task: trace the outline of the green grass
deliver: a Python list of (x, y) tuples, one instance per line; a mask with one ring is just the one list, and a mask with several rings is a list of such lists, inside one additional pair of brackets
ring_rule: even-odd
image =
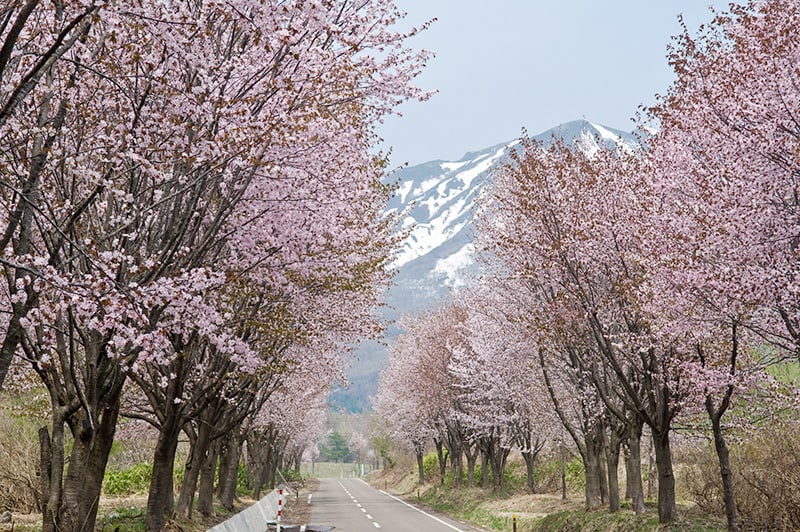
[[(651, 510), (641, 515), (635, 515), (628, 511), (621, 511), (613, 514), (602, 510), (590, 512), (582, 511), (570, 511), (554, 513), (539, 519), (530, 530), (536, 532), (563, 531), (593, 531), (597, 530), (627, 532), (646, 531), (676, 531), (716, 532), (727, 530), (721, 522), (701, 516), (688, 514), (679, 517), (676, 522), (666, 525), (659, 525), (657, 514)], [(521, 531), (527, 529), (517, 529)]]
[(118, 528), (119, 532), (145, 532), (147, 529), (144, 522), (145, 512), (145, 508), (133, 507), (120, 507), (102, 516), (98, 516), (97, 525), (103, 529), (107, 528), (113, 530)]
[(504, 490), (496, 492), (479, 488), (464, 488), (460, 489), (450, 488), (434, 487), (424, 492), (421, 499), (424, 504), (443, 512), (478, 525), (491, 528), (495, 530), (510, 530), (511, 520), (499, 515), (495, 512), (489, 510), (482, 505), (486, 503), (502, 499), (508, 496), (511, 492)]

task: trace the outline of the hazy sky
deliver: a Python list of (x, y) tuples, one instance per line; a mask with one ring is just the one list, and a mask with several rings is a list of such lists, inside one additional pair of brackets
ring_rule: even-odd
[(419, 163), (435, 159), (457, 160), (466, 152), (518, 138), (523, 127), (535, 135), (560, 123), (581, 118), (626, 131), (633, 130), (631, 119), (641, 104), (653, 104), (655, 94), (665, 92), (674, 77), (666, 59), (670, 37), (681, 32), (677, 16), (682, 13), (691, 31), (712, 18), (708, 5), (720, 10), (727, 8), (728, 1), (692, 0), (471, 0), (395, 0), (399, 8), (409, 14), (403, 24), (416, 25), (435, 17), (439, 20), (410, 43), (437, 53), (417, 82), (422, 88), (440, 90), (427, 102), (403, 105), (401, 118), (391, 117), (379, 131), (387, 146), (393, 146), (391, 166)]

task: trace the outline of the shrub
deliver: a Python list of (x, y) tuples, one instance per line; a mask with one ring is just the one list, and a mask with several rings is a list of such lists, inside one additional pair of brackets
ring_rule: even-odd
[(566, 479), (567, 485), (575, 489), (584, 490), (586, 485), (586, 481), (584, 465), (581, 457), (579, 456), (574, 457), (566, 463)]
[(0, 508), (22, 513), (38, 512), (40, 499), (39, 482), (37, 474), (37, 467), (39, 460), (39, 446), (37, 433), (33, 425), (25, 420), (8, 416), (0, 412)]
[(426, 454), (423, 458), (423, 470), (426, 482), (431, 482), (438, 479), (439, 473), (439, 466), (437, 454), (434, 452)]
[[(738, 445), (731, 445), (731, 465), (734, 475), (734, 487), (737, 506), (745, 528), (764, 530), (800, 530), (800, 428), (764, 428), (759, 434)], [(724, 507), (718, 461), (713, 447), (709, 445), (694, 451), (691, 465), (685, 469), (683, 478), (694, 501), (704, 512), (724, 517)]]
[(555, 492), (561, 490), (561, 458), (548, 458), (537, 461), (534, 471), (534, 478), (538, 492)]
[(237, 478), (236, 495), (240, 497), (246, 495), (251, 495), (251, 491), (248, 485), (248, 472), (246, 464), (240, 461), (237, 467)]
[(289, 483), (298, 482), (302, 482), (303, 478), (300, 472), (292, 468), (290, 468), (282, 471), (283, 478)]
[(149, 488), (152, 477), (152, 465), (148, 463), (140, 463), (124, 470), (119, 470), (111, 469), (106, 471), (103, 483), (103, 493), (110, 495), (122, 495), (147, 492)]
[(523, 462), (521, 462), (521, 457), (514, 457), (515, 459), (509, 456), (503, 475), (503, 486), (508, 490), (524, 489), (527, 481), (527, 471)]

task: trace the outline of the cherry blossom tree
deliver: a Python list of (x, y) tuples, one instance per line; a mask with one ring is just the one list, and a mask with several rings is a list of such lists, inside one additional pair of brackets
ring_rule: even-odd
[(367, 456), (367, 452), (369, 449), (369, 440), (360, 432), (354, 431), (348, 440), (348, 448), (358, 464), (363, 464)]
[[(66, 102), (53, 82), (56, 72), (76, 72), (80, 69), (63, 58), (87, 33), (102, 6), (94, 2), (54, 3), (28, 0), (24, 2), (8, 2), (0, 10), (0, 133), (4, 164), (26, 155), (36, 162), (28, 168), (10, 166), (10, 171), (3, 172), (2, 186), (3, 208), (0, 212), (0, 249), (12, 248), (15, 254), (26, 256), (31, 252), (34, 219), (40, 206), (40, 187), (46, 162), (58, 131), (64, 126)], [(35, 304), (35, 299), (23, 301), (18, 300), (6, 305), (12, 310), (2, 326), (5, 331), (0, 349), (0, 389), (3, 384), (23, 333), (20, 321)], [(25, 271), (16, 271), (17, 262), (9, 255), (1, 259), (5, 274), (12, 286), (24, 283)], [(18, 134), (17, 111), (35, 116), (36, 131), (22, 130), (32, 141), (29, 146)]]
[(392, 346), (387, 368), (381, 372), (378, 390), (373, 407), (375, 412), (388, 426), (393, 439), (413, 452), (417, 462), (420, 485), (426, 482), (423, 464), (423, 459), (426, 448), (434, 437), (437, 406), (427, 399), (429, 391), (424, 386), (420, 377), (424, 369), (422, 356), (424, 352), (416, 348), (417, 342), (413, 335), (413, 329), (407, 329), (405, 333), (395, 339)]
[(287, 458), (296, 461), (303, 453), (304, 449), (321, 436), (324, 426), (325, 397), (330, 387), (320, 387), (320, 374), (315, 374), (312, 379), (299, 379), (288, 382), (269, 397), (262, 407), (260, 411), (251, 416), (245, 429), (247, 466), (253, 481), (254, 492), (257, 498), (263, 486), (274, 487), (277, 473)]
[(406, 317), (401, 324), (404, 332), (394, 343), (388, 369), (382, 373), (376, 409), (394, 428), (397, 439), (412, 449), (416, 455), (420, 474), (420, 482), (424, 481), (422, 460), (427, 441), (432, 438), (439, 459), (440, 481), (444, 482), (446, 462), (449, 457), (455, 486), (460, 486), (463, 478), (463, 458), (465, 452), (471, 453), (477, 442), (469, 438), (461, 416), (462, 408), (459, 399), (459, 392), (449, 368), (456, 352), (467, 347), (465, 338), (460, 329), (467, 315), (463, 307), (454, 303), (448, 303), (414, 317)]
[[(208, 294), (219, 289), (228, 278), (257, 266), (271, 270), (270, 285), (276, 288), (311, 279), (349, 283), (360, 304), (370, 300), (372, 292), (358, 283), (380, 269), (386, 239), (366, 247), (385, 191), (379, 186), (380, 162), (367, 151), (375, 142), (373, 123), (406, 97), (423, 96), (408, 85), (424, 57), (404, 49), (404, 36), (389, 30), (399, 15), (390, 2), (342, 3), (241, 2), (236, 5), (148, 2), (104, 12), (71, 47), (66, 69), (48, 69), (46, 87), (39, 83), (7, 118), (5, 172), (33, 182), (22, 194), (10, 189), (3, 197), (3, 213), (15, 213), (22, 204), (24, 221), (7, 223), (11, 258), (4, 263), (13, 308), (4, 345), (4, 357), (18, 345), (50, 391), (53, 408), (50, 430), (42, 432), (45, 486), (44, 528), (70, 530), (93, 525), (97, 499), (127, 374), (148, 365), (166, 367), (189, 351), (208, 348), (227, 355), (237, 366), (252, 371), (260, 365), (256, 350), (245, 339), (225, 330), (226, 312)], [(332, 275), (341, 262), (315, 261), (343, 249), (351, 275)], [(74, 439), (68, 469), (64, 472), (65, 425)], [(165, 387), (180, 387), (169, 371)], [(148, 520), (151, 529), (160, 529), (160, 516)], [(89, 9), (92, 4), (70, 4), (70, 9)], [(37, 23), (48, 22), (43, 11)]]
[(443, 446), (447, 451), (450, 462), (454, 486), (461, 487), (463, 480), (463, 459), (465, 451), (469, 451), (468, 446), (476, 444), (469, 436), (467, 427), (463, 423), (463, 406), (460, 401), (458, 388), (449, 369), (456, 351), (469, 348), (461, 329), (467, 317), (466, 309), (456, 302), (448, 302), (416, 318), (418, 327), (412, 332), (416, 348), (421, 351), (422, 355), (417, 377), (421, 382), (423, 396), (434, 408), (433, 420), (435, 429), (434, 440), (439, 459), (441, 481), (444, 482), (445, 460)]
[[(469, 316), (462, 328), (462, 334), (466, 337), (468, 348), (457, 349), (448, 369), (460, 391), (461, 416), (471, 438), (479, 443), (476, 447), (484, 449), (488, 464), (492, 468), (494, 489), (498, 489), (502, 484), (505, 459), (511, 450), (517, 449), (521, 453), (526, 464), (528, 488), (535, 493), (534, 470), (536, 457), (552, 434), (558, 423), (552, 412), (532, 346), (526, 334), (510, 316), (514, 308), (509, 308), (501, 290), (487, 290), (488, 283), (471, 291), (458, 294), (456, 300), (468, 310)], [(468, 455), (468, 477), (471, 486), (474, 460)]]
[[(798, 356), (798, 313), (796, 264), (798, 111), (800, 104), (796, 67), (800, 46), (793, 30), (800, 17), (800, 10), (794, 2), (772, 0), (731, 6), (729, 13), (720, 14), (695, 37), (684, 29), (669, 57), (678, 78), (667, 93), (648, 114), (661, 128), (650, 144), (654, 167), (654, 185), (661, 199), (661, 209), (657, 214), (662, 231), (653, 248), (659, 275), (653, 277), (654, 290), (669, 290), (679, 295), (674, 305), (665, 312), (669, 329), (688, 336), (685, 347), (695, 353), (694, 367), (700, 381), (701, 398), (712, 425), (713, 437), (719, 461), (728, 526), (732, 531), (740, 528), (722, 418), (752, 375), (753, 363), (763, 366), (783, 357)], [(773, 347), (769, 355), (751, 359), (756, 347), (766, 342)]]
[[(394, 342), (388, 369), (382, 375), (375, 409), (394, 429), (395, 438), (405, 443), (416, 454), (421, 482), (425, 480), (421, 459), (430, 439), (447, 448), (456, 487), (461, 483), (464, 455), (467, 460), (467, 476), (469, 487), (473, 486), (476, 461), (479, 456), (483, 459), (483, 483), (488, 482), (488, 471), (491, 467), (494, 489), (501, 487), (507, 457), (514, 448), (522, 453), (528, 465), (530, 489), (534, 492), (533, 473), (534, 461), (554, 426), (555, 418), (541, 408), (547, 396), (530, 391), (540, 384), (538, 366), (517, 329), (508, 326), (500, 299), (485, 294), (463, 293), (437, 308), (405, 321), (403, 334)], [(440, 451), (440, 466), (444, 475), (444, 456)]]
[[(2, 40), (0, 51), (0, 130), (4, 129), (6, 122), (52, 70), (54, 66), (89, 30), (92, 23), (104, 6), (95, 2), (82, 2), (66, 4), (42, 2), (38, 0), (27, 0), (23, 2), (6, 3), (0, 12), (0, 36)], [(10, 218), (13, 223), (8, 226), (2, 248), (8, 244), (8, 239), (15, 230), (14, 224), (19, 223), (20, 216)]]
[[(606, 408), (622, 424), (630, 424), (636, 416), (650, 427), (654, 435), (659, 477), (659, 519), (666, 523), (675, 518), (674, 481), (669, 440), (672, 422), (681, 409), (686, 392), (682, 379), (679, 352), (661, 340), (650, 324), (652, 320), (637, 297), (643, 273), (641, 231), (631, 220), (646, 219), (648, 195), (643, 178), (641, 155), (605, 149), (589, 155), (556, 141), (550, 149), (524, 139), (521, 148), (495, 176), (493, 194), (483, 213), (484, 248), (496, 258), (505, 274), (530, 290), (525, 309), (543, 355), (541, 364), (546, 371), (551, 355), (560, 356), (573, 375), (572, 380), (584, 410), (584, 435), (594, 435), (582, 445), (588, 459), (601, 450), (609, 417), (600, 413)], [(595, 474), (595, 459), (587, 461), (587, 477)], [(597, 505), (595, 495), (586, 499), (589, 507)], [(627, 411), (613, 408), (621, 400)], [(605, 482), (599, 483), (602, 494)]]

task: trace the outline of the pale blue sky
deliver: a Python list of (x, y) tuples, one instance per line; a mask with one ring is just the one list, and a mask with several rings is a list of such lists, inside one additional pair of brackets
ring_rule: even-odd
[(670, 37), (681, 32), (677, 15), (682, 13), (691, 31), (712, 19), (708, 6), (726, 10), (728, 1), (692, 0), (533, 0), (395, 0), (399, 8), (409, 14), (403, 24), (416, 25), (435, 17), (439, 20), (431, 28), (411, 41), (414, 47), (432, 50), (437, 54), (417, 83), (425, 89), (439, 89), (439, 93), (427, 102), (403, 105), (403, 118), (391, 118), (379, 130), (386, 147), (393, 146), (392, 167), (407, 162), (413, 165), (434, 159), (457, 160), (466, 152), (517, 138), (524, 126), (533, 135), (561, 123), (582, 117), (604, 125), (628, 131), (634, 129), (631, 120), (640, 104), (653, 104), (655, 94), (665, 92), (674, 77), (666, 59)]

